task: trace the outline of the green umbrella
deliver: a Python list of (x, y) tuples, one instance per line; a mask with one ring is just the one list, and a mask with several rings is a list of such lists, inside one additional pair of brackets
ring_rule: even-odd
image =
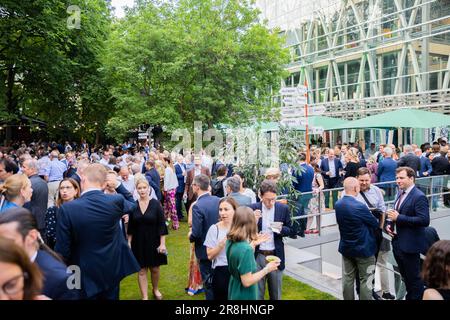
[(422, 128), (424, 129), (429, 128), (450, 126), (450, 116), (440, 113), (407, 108), (379, 114), (353, 121), (351, 121), (346, 124), (335, 126), (329, 129), (351, 129), (374, 128)]

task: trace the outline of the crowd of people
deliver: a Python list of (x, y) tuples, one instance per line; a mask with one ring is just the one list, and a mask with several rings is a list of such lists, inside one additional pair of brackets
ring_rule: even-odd
[[(155, 149), (146, 143), (91, 148), (88, 144), (24, 143), (0, 153), (0, 266), (0, 285), (2, 298), (35, 299), (118, 299), (121, 279), (136, 272), (142, 300), (148, 300), (148, 270), (154, 299), (161, 300), (163, 296), (159, 289), (160, 266), (168, 264), (166, 237), (180, 228), (180, 221), (187, 219), (190, 228), (188, 236), (191, 245), (187, 294), (194, 294), (204, 291), (207, 300), (263, 300), (266, 292), (272, 300), (282, 300), (282, 278), (285, 267), (284, 238), (320, 233), (320, 215), (299, 219), (293, 223), (289, 207), (280, 196), (286, 191), (280, 189), (278, 183), (284, 171), (292, 175), (293, 187), (300, 192), (293, 217), (323, 212), (328, 208), (334, 208), (341, 236), (339, 251), (343, 257), (343, 287), (345, 299), (355, 299), (355, 289), (361, 300), (377, 297), (369, 283), (376, 263), (385, 265), (393, 251), (400, 275), (395, 281), (406, 285), (406, 299), (418, 299), (438, 296), (447, 297), (446, 277), (436, 278), (428, 271), (433, 265), (425, 264), (422, 278), (420, 254), (426, 254), (433, 242), (430, 237), (428, 201), (421, 190), (430, 187), (414, 180), (421, 177), (436, 176), (438, 180), (450, 172), (450, 156), (448, 144), (443, 139), (431, 145), (404, 145), (403, 152), (391, 145), (380, 145), (377, 152), (373, 143), (365, 153), (357, 144), (342, 144), (333, 148), (312, 146), (309, 160), (304, 149), (298, 153), (298, 171), (285, 164), (265, 170), (264, 179), (256, 191), (246, 186), (245, 175), (220, 158), (214, 159), (203, 152), (183, 155)], [(387, 273), (380, 269), (383, 300), (394, 298), (387, 284)], [(433, 252), (449, 255), (445, 242)], [(394, 208), (388, 208), (384, 200), (394, 199)], [(336, 187), (345, 187), (340, 200)], [(73, 273), (66, 273), (67, 266), (73, 269)], [(433, 197), (433, 209), (439, 200)], [(435, 187), (444, 185), (443, 181), (438, 181)], [(377, 187), (374, 182), (387, 182)]]

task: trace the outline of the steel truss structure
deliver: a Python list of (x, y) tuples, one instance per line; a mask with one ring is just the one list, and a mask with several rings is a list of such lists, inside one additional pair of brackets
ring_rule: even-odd
[[(294, 86), (307, 82), (310, 92), (308, 99), (311, 106), (326, 106), (326, 115), (350, 119), (355, 119), (404, 106), (446, 113), (450, 113), (450, 0), (261, 0), (256, 3), (271, 28), (278, 27), (286, 39), (286, 45), (291, 51), (291, 63), (287, 66), (290, 76), (283, 82), (282, 86)], [(280, 96), (274, 96), (275, 103), (280, 103)]]

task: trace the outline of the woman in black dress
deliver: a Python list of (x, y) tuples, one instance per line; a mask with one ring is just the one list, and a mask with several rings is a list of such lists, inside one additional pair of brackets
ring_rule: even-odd
[(349, 177), (357, 177), (357, 172), (360, 167), (360, 164), (358, 156), (357, 149), (355, 148), (350, 148), (347, 152), (345, 156), (345, 159), (347, 163), (345, 169), (345, 173), (344, 180)]
[(130, 213), (128, 229), (128, 240), (132, 250), (142, 269), (138, 272), (138, 282), (143, 300), (148, 300), (148, 284), (147, 273), (150, 268), (154, 299), (162, 300), (162, 295), (158, 289), (158, 285), (160, 274), (160, 270), (159, 265), (167, 265), (167, 252), (165, 244), (165, 236), (168, 232), (161, 203), (157, 200), (150, 198), (149, 191), (149, 185), (147, 179), (139, 179), (135, 182), (137, 191), (139, 195), (138, 205), (135, 211)]

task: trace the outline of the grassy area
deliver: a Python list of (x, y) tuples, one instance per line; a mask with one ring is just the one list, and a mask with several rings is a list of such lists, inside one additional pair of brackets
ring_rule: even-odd
[[(180, 229), (176, 231), (170, 230), (165, 242), (169, 253), (168, 258), (168, 265), (161, 267), (160, 290), (166, 300), (204, 300), (204, 293), (191, 297), (184, 291), (187, 285), (188, 273), (189, 251), (190, 245), (187, 237), (188, 227), (186, 222), (180, 222)], [(334, 299), (331, 295), (324, 293), (287, 276), (283, 276), (283, 300), (327, 300)], [(141, 300), (137, 279), (137, 273), (124, 279), (121, 284), (121, 289), (120, 296), (121, 300)], [(151, 284), (149, 284), (149, 298), (151, 298)]]

